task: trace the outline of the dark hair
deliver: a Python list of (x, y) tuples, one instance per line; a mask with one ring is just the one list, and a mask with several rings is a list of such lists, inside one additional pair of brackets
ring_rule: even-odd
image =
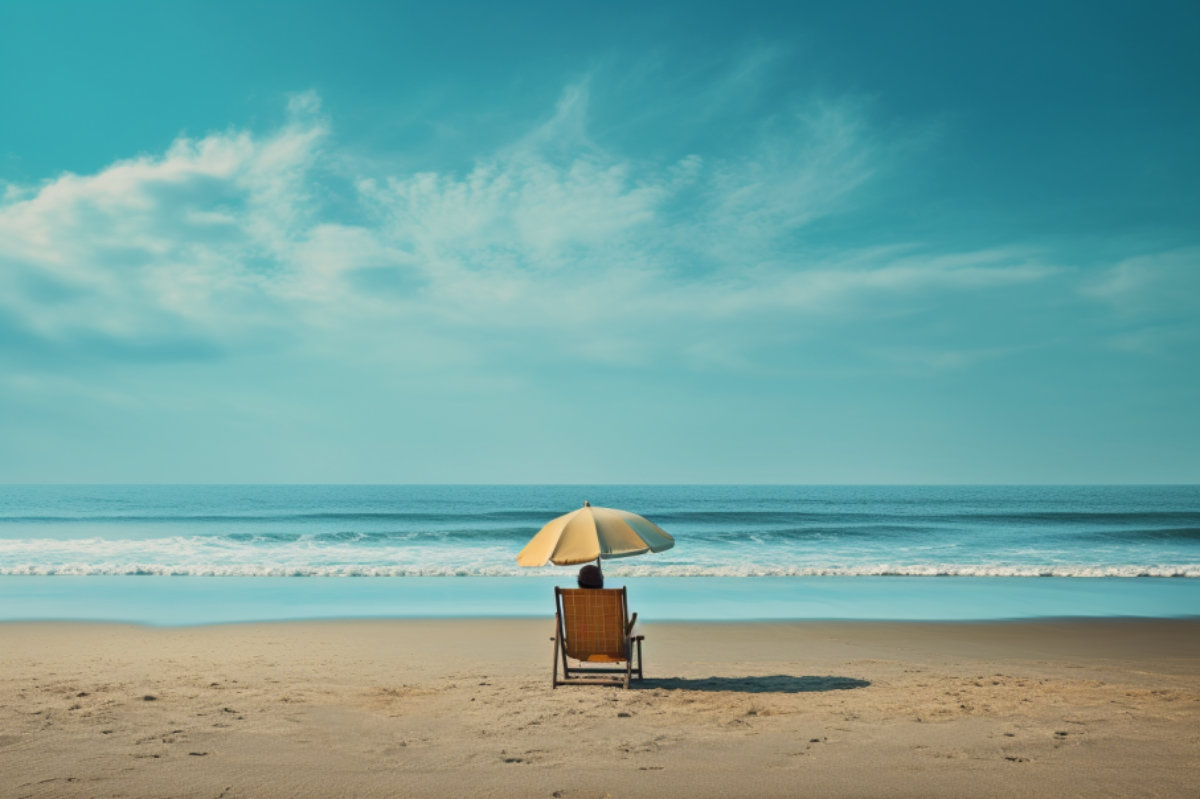
[(578, 577), (578, 584), (580, 588), (587, 588), (596, 589), (603, 588), (603, 575), (599, 567), (594, 564), (587, 564), (581, 568)]

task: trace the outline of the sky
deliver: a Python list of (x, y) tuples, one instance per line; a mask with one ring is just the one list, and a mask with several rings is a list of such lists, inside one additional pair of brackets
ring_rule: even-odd
[(1200, 10), (1194, 2), (781, 2), (81, 2), (0, 2), (0, 483), (1185, 483), (1200, 480)]

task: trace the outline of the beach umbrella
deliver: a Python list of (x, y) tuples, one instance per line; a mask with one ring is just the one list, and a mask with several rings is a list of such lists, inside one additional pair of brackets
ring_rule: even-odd
[(554, 519), (545, 525), (518, 554), (517, 561), (520, 566), (535, 567), (553, 563), (557, 565), (569, 565), (667, 550), (674, 546), (674, 538), (642, 516), (622, 510), (592, 506), (586, 501), (583, 507)]

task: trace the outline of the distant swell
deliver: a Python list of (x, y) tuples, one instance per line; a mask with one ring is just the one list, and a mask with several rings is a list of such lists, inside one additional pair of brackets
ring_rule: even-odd
[[(858, 537), (996, 531), (1026, 532), (1034, 528), (1056, 536), (1088, 536), (1113, 540), (1169, 539), (1200, 542), (1200, 513), (1185, 511), (1086, 511), (938, 512), (936, 508), (917, 511), (866, 510), (860, 511), (829, 508), (820, 510), (776, 511), (671, 511), (653, 514), (654, 521), (670, 530), (681, 529), (698, 538), (708, 540), (732, 539), (746, 535), (792, 539), (832, 535)], [(169, 526), (236, 529), (241, 536), (304, 536), (314, 527), (334, 526), (364, 536), (389, 535), (385, 530), (360, 531), (356, 528), (396, 527), (405, 536), (418, 531), (452, 531), (475, 534), (515, 532), (530, 534), (562, 509), (537, 509), (453, 512), (353, 511), (230, 513), (112, 513), (21, 515), (0, 515), (0, 524), (77, 527), (94, 525)], [(282, 533), (260, 532), (263, 527), (286, 531), (292, 526), (299, 529)]]
[(1200, 542), (1200, 527), (1181, 527), (1177, 528), (1163, 528), (1141, 529), (1096, 532), (1090, 536), (1095, 539), (1110, 541), (1127, 541), (1131, 542), (1152, 540), (1159, 541), (1195, 541)]
[(473, 519), (482, 520), (522, 522), (539, 526), (560, 512), (548, 510), (523, 510), (457, 514), (426, 512), (360, 512), (265, 513), (199, 514), (107, 514), (67, 515), (16, 515), (0, 516), (0, 523), (92, 524), (97, 523), (178, 523), (182, 524), (205, 523), (244, 523), (325, 521), (353, 522), (358, 521), (384, 521), (446, 523)]

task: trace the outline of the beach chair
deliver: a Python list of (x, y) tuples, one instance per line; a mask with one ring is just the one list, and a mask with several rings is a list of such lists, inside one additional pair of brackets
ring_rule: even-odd
[[(618, 684), (628, 688), (631, 678), (642, 679), (642, 636), (631, 633), (638, 614), (629, 615), (625, 588), (613, 589), (565, 589), (556, 587), (556, 624), (554, 640), (554, 662), (552, 688), (562, 684)], [(562, 678), (558, 677), (561, 664)], [(574, 660), (580, 665), (570, 665)]]

